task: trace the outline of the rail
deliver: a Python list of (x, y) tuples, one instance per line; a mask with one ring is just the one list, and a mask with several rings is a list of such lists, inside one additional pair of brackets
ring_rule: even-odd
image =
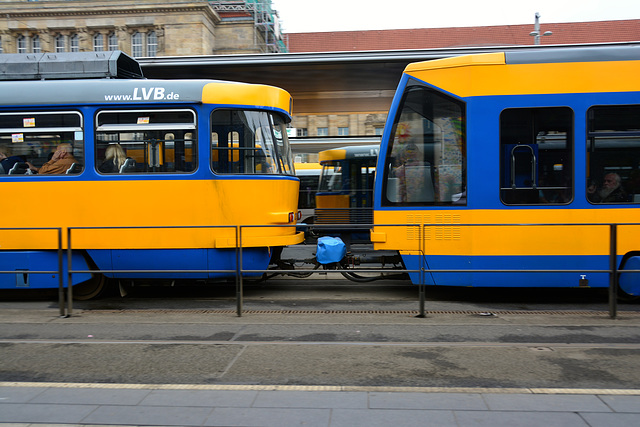
[[(617, 318), (617, 304), (618, 274), (623, 273), (640, 272), (640, 270), (629, 270), (619, 271), (617, 259), (617, 227), (623, 225), (640, 225), (640, 223), (607, 224), (599, 223), (516, 223), (494, 224), (455, 224), (430, 223), (426, 224), (376, 224), (377, 227), (417, 227), (420, 231), (419, 245), (416, 249), (421, 255), (421, 269), (395, 269), (394, 273), (420, 273), (419, 294), (419, 317), (426, 317), (425, 305), (426, 293), (425, 274), (430, 273), (576, 273), (580, 274), (589, 273), (609, 273), (609, 314), (611, 318)], [(576, 270), (572, 269), (427, 269), (425, 263), (424, 237), (426, 227), (442, 227), (445, 226), (468, 227), (494, 227), (499, 226), (516, 227), (539, 226), (584, 226), (609, 227), (609, 269)], [(104, 272), (117, 273), (169, 273), (177, 272), (192, 273), (196, 272), (217, 273), (234, 273), (236, 282), (236, 310), (238, 317), (242, 316), (244, 287), (243, 278), (244, 273), (268, 273), (274, 270), (254, 270), (244, 269), (242, 264), (243, 256), (243, 230), (254, 228), (270, 228), (299, 227), (299, 224), (293, 225), (259, 225), (209, 226), (193, 227), (189, 226), (175, 227), (82, 227), (82, 229), (99, 228), (103, 229), (112, 228), (156, 228), (160, 229), (177, 228), (231, 228), (235, 229), (236, 268), (225, 270), (104, 270)], [(313, 225), (317, 229), (331, 229), (340, 228), (352, 230), (357, 229), (368, 230), (372, 228), (373, 224), (330, 224), (325, 225)], [(314, 269), (281, 269), (276, 271), (281, 274), (321, 274), (327, 271)], [(71, 270), (71, 230), (81, 228), (70, 228), (68, 231), (69, 281), (72, 273), (84, 273), (92, 271)], [(361, 273), (386, 273), (389, 269), (378, 269), (372, 268), (362, 269), (358, 268), (354, 271)], [(332, 269), (331, 272), (352, 273), (354, 269)]]
[[(428, 273), (604, 273), (609, 274), (609, 314), (612, 319), (617, 317), (617, 299), (619, 274), (640, 273), (640, 270), (619, 270), (617, 249), (618, 245), (618, 226), (638, 226), (640, 223), (520, 223), (498, 224), (449, 224), (435, 223), (433, 224), (376, 224), (376, 227), (415, 227), (420, 231), (418, 245), (415, 249), (421, 260), (419, 269), (402, 269), (362, 268), (352, 269), (337, 268), (330, 271), (340, 273), (389, 273), (418, 273), (420, 277), (419, 289), (420, 317), (425, 317), (426, 282), (424, 277)], [(580, 226), (609, 227), (609, 268), (581, 270), (569, 269), (430, 269), (426, 267), (424, 245), (425, 227), (474, 227), (502, 226), (511, 227), (544, 226)], [(103, 229), (232, 229), (235, 235), (235, 268), (223, 269), (207, 269), (191, 270), (181, 269), (169, 270), (165, 269), (127, 270), (99, 270), (104, 273), (231, 273), (235, 276), (236, 290), (236, 310), (238, 317), (242, 316), (244, 286), (243, 275), (254, 273), (274, 273), (272, 269), (260, 270), (243, 269), (243, 231), (252, 228), (271, 228), (300, 227), (300, 223), (289, 225), (238, 225), (216, 226), (170, 226), (106, 227), (68, 227), (67, 232), (67, 283), (73, 283), (72, 274), (96, 273), (96, 270), (74, 270), (72, 264), (72, 234), (74, 230)], [(73, 310), (73, 286), (67, 286), (67, 306), (65, 312), (63, 250), (62, 228), (0, 228), (0, 231), (33, 231), (42, 230), (57, 231), (58, 270), (28, 270), (30, 274), (58, 274), (59, 282), (58, 294), (60, 315), (64, 317), (71, 317)], [(329, 229), (341, 228), (352, 230), (358, 229), (369, 230), (374, 224), (333, 224), (329, 225), (314, 225), (316, 229), (325, 227)], [(275, 271), (280, 274), (325, 274), (327, 270), (310, 269), (280, 269)], [(23, 270), (0, 270), (0, 274), (18, 274)]]

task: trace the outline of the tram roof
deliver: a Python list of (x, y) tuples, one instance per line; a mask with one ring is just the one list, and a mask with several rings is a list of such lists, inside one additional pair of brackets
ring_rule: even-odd
[(501, 95), (617, 92), (640, 91), (640, 83), (636, 77), (640, 72), (640, 42), (621, 45), (609, 45), (563, 48), (554, 47), (536, 51), (508, 51), (470, 55), (409, 64), (404, 72), (409, 75), (453, 94), (463, 97)]
[(487, 65), (531, 64), (552, 63), (591, 62), (616, 61), (625, 61), (640, 60), (640, 44), (635, 44), (624, 46), (575, 47), (558, 49), (551, 48), (541, 51), (509, 51), (492, 53), (474, 54), (428, 61), (419, 62), (408, 65), (406, 69), (407, 72), (419, 70), (460, 67), (464, 66)]
[(380, 145), (359, 145), (357, 146), (348, 146), (326, 150), (319, 152), (319, 162), (322, 163), (327, 161), (348, 159), (363, 158), (377, 158)]
[(254, 107), (258, 106), (275, 108), (291, 114), (291, 95), (283, 89), (274, 86), (210, 80), (168, 80), (142, 79), (130, 80), (108, 79), (82, 79), (72, 80), (0, 81), (0, 105), (21, 106), (108, 104), (116, 105), (142, 103), (173, 104), (182, 102), (187, 103), (207, 103)]

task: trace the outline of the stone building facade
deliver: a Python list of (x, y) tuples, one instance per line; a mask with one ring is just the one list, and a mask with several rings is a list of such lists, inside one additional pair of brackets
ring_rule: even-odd
[(263, 37), (259, 28), (250, 21), (225, 21), (207, 0), (168, 1), (150, 0), (73, 0), (69, 1), (51, 0), (0, 0), (0, 53), (32, 53), (121, 50), (134, 57), (179, 56), (243, 53), (261, 53), (265, 51), (261, 42)]

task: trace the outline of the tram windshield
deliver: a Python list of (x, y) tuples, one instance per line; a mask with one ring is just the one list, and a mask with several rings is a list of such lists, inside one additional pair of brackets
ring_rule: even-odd
[(465, 106), (463, 102), (436, 91), (417, 81), (413, 81), (407, 84), (398, 115), (395, 119), (389, 144), (385, 168), (385, 190), (382, 205), (442, 205), (466, 203), (465, 160)]
[(285, 120), (279, 115), (263, 111), (254, 111), (227, 109), (220, 109), (213, 112), (211, 118), (211, 131), (212, 165), (214, 172), (222, 174), (294, 174), (292, 155), (287, 136)]

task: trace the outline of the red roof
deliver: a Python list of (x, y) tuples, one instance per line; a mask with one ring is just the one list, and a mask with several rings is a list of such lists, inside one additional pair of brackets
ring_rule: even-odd
[[(293, 53), (304, 52), (320, 52), (386, 50), (421, 49), (490, 46), (534, 45), (534, 37), (529, 34), (534, 30), (533, 24), (519, 25), (411, 29), (300, 33), (285, 34), (289, 51)], [(640, 19), (626, 20), (566, 23), (541, 23), (541, 32), (552, 31), (553, 35), (540, 37), (540, 44), (575, 44), (640, 41)]]

